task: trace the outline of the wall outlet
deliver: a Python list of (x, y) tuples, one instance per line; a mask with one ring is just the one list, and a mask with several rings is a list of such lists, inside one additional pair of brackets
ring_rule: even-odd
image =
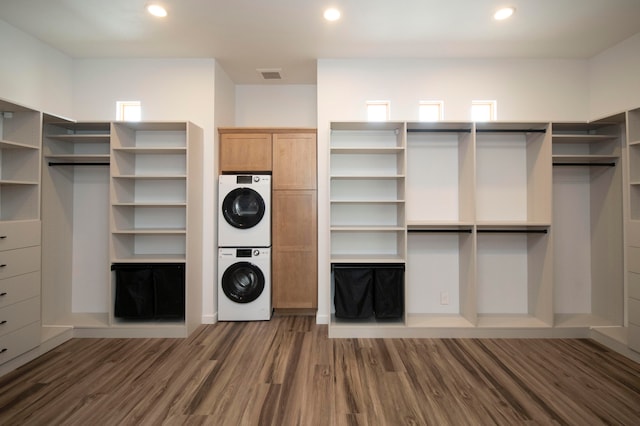
[(444, 291), (440, 293), (440, 304), (443, 305), (448, 305), (449, 303), (449, 293), (445, 291)]

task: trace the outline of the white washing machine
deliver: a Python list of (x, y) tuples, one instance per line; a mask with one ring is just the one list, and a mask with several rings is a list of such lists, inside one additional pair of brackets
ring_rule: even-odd
[(271, 247), (271, 175), (266, 175), (219, 175), (218, 247)]
[(270, 320), (272, 315), (271, 292), (271, 248), (220, 248), (218, 259), (218, 321), (247, 321)]

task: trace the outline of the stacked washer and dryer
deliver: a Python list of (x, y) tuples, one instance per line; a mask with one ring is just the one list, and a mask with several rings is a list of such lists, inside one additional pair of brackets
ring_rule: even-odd
[(252, 175), (219, 175), (218, 244), (219, 248), (218, 265), (218, 320), (223, 321), (250, 321), (269, 320), (272, 314), (271, 289), (271, 175)]

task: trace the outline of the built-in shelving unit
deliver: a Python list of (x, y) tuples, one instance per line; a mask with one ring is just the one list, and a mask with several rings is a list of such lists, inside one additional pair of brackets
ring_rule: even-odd
[(42, 198), (43, 244), (43, 277), (42, 282), (43, 302), (43, 328), (45, 336), (50, 337), (76, 329), (108, 327), (109, 297), (109, 267), (108, 246), (110, 133), (112, 128), (109, 122), (77, 122), (61, 117), (45, 114), (43, 118)]
[(624, 262), (622, 189), (622, 149), (624, 138), (624, 113), (589, 123), (552, 123), (553, 157), (553, 192), (554, 288), (554, 322), (556, 327), (622, 326), (624, 322)]
[(627, 285), (626, 300), (628, 331), (628, 345), (632, 349), (640, 353), (640, 107), (626, 112), (626, 136), (628, 159), (628, 169), (627, 180), (629, 201), (627, 210), (625, 234), (627, 247), (626, 270)]
[[(144, 263), (151, 264), (185, 264), (186, 319), (182, 320), (164, 321), (163, 327), (177, 327), (176, 332), (186, 334), (201, 322), (201, 286), (202, 202), (201, 198), (202, 178), (202, 130), (190, 123), (181, 122), (121, 123), (113, 123), (111, 145), (111, 177), (110, 260), (112, 264)], [(145, 321), (129, 321), (116, 318), (111, 310), (110, 321), (121, 327), (144, 327)], [(115, 297), (115, 282), (111, 284), (112, 305)]]
[[(330, 153), (330, 207), (331, 265), (351, 265), (356, 268), (381, 266), (392, 264), (405, 266), (407, 241), (405, 213), (406, 128), (404, 123), (332, 123)], [(393, 320), (377, 321), (372, 317), (358, 322), (365, 327), (373, 324), (382, 324), (386, 327), (393, 327), (404, 324), (404, 314)], [(355, 324), (351, 321), (345, 322), (332, 313), (332, 324), (338, 328), (343, 322), (348, 329)], [(403, 286), (403, 282), (396, 285)]]
[(0, 99), (0, 362), (0, 366), (38, 346), (41, 340), (41, 295), (40, 286), (41, 264), (40, 248), (41, 240), (40, 205), (40, 162), (41, 140), (41, 113), (37, 111)]

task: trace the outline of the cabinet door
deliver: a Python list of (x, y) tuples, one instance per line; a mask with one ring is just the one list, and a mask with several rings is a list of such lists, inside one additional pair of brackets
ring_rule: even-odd
[(273, 189), (316, 189), (316, 133), (292, 133), (290, 134), (274, 134), (273, 139)]
[(272, 170), (272, 147), (270, 134), (221, 134), (220, 141), (219, 157), (220, 165), (220, 172), (267, 172)]
[(308, 309), (317, 307), (317, 208), (316, 191), (274, 191), (272, 198), (273, 243), (272, 254), (272, 299), (273, 307), (277, 309)]

